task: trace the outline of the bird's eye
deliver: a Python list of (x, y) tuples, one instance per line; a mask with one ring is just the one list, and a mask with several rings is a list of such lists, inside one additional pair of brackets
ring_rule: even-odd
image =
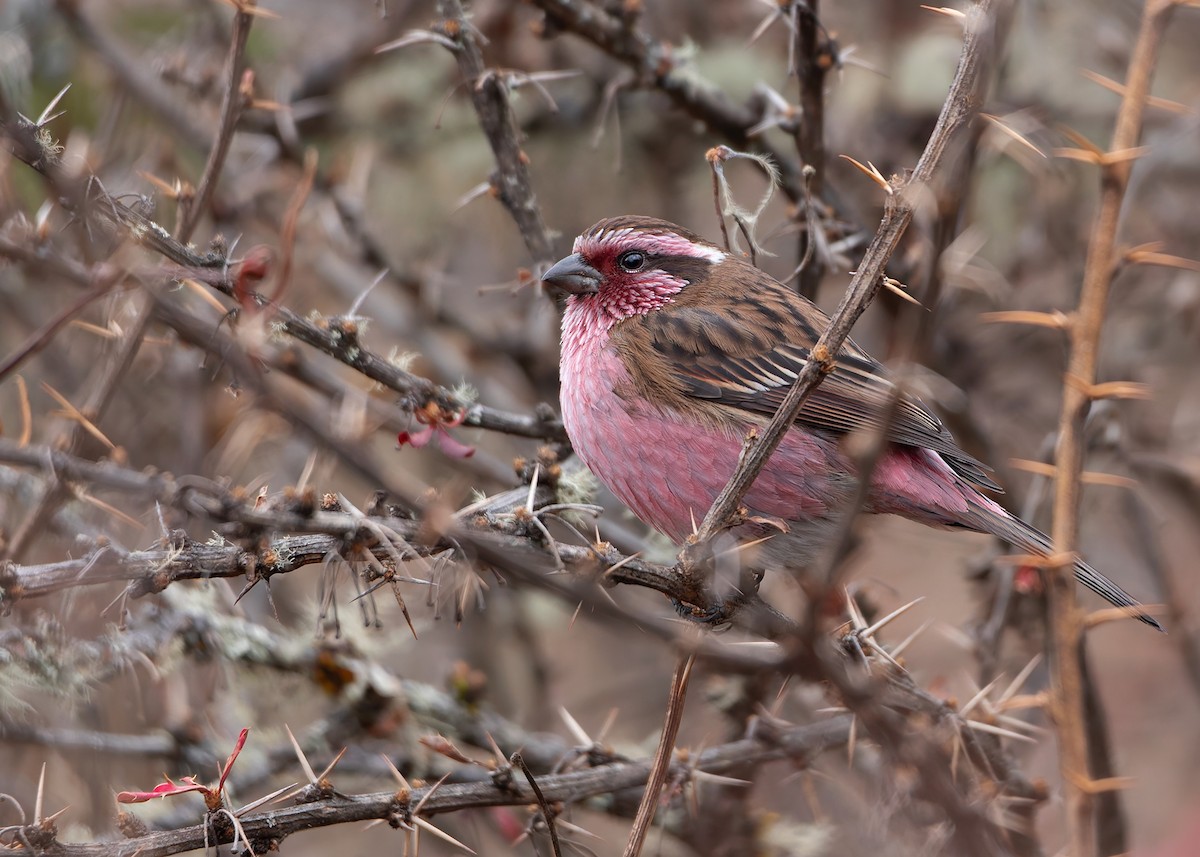
[(643, 252), (634, 250), (623, 253), (618, 257), (617, 262), (621, 269), (627, 272), (635, 272), (640, 270), (645, 266), (647, 258)]

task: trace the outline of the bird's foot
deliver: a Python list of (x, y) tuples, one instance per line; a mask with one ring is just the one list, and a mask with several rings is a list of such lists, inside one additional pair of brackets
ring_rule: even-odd
[(756, 595), (763, 576), (762, 571), (746, 571), (742, 575), (737, 588), (726, 597), (722, 597), (710, 592), (705, 593), (704, 604), (698, 604), (671, 597), (671, 601), (680, 617), (699, 624), (718, 627), (730, 624), (734, 616), (747, 602), (752, 596)]

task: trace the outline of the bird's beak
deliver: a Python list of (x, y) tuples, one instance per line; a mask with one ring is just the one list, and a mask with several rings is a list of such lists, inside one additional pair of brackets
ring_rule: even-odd
[(542, 277), (542, 281), (569, 294), (578, 295), (598, 293), (602, 275), (578, 254), (572, 254), (555, 263)]

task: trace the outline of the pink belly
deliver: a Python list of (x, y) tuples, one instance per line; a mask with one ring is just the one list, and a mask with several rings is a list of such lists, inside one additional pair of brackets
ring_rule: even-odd
[[(574, 375), (564, 366), (563, 418), (575, 449), (588, 468), (637, 516), (678, 543), (684, 540), (701, 520), (734, 471), (742, 445), (742, 432), (717, 426), (686, 425), (678, 414), (622, 399), (613, 392), (613, 381), (622, 381), (625, 371), (616, 355), (604, 349)], [(807, 524), (823, 530), (853, 488), (847, 461), (833, 439), (793, 429), (787, 436), (743, 501), (750, 514), (788, 521), (803, 530)]]

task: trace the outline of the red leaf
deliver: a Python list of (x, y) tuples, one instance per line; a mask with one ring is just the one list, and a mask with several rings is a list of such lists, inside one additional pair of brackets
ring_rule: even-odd
[(244, 746), (248, 735), (249, 728), (243, 728), (240, 733), (234, 749), (229, 756), (222, 769), (216, 791), (220, 794), (233, 765)]
[(398, 434), (398, 442), (401, 446), (410, 445), (415, 448), (421, 448), (425, 446), (433, 436), (433, 427), (427, 425), (415, 432), (403, 431)]
[(447, 431), (439, 425), (437, 433), (438, 444), (443, 453), (447, 456), (452, 458), (461, 459), (469, 458), (475, 454), (475, 448), (469, 445), (463, 443), (452, 437), (448, 431)]
[(157, 798), (163, 798), (179, 794), (198, 791), (208, 793), (209, 789), (205, 786), (196, 782), (194, 776), (184, 776), (177, 785), (164, 775), (165, 782), (159, 784), (151, 792), (135, 792), (123, 791), (118, 793), (117, 797), (118, 803), (133, 803), (144, 802)]
[(268, 246), (258, 245), (251, 249), (237, 267), (234, 274), (234, 295), (244, 309), (250, 312), (258, 308), (253, 296), (253, 291), (268, 276), (274, 264), (274, 253)]

